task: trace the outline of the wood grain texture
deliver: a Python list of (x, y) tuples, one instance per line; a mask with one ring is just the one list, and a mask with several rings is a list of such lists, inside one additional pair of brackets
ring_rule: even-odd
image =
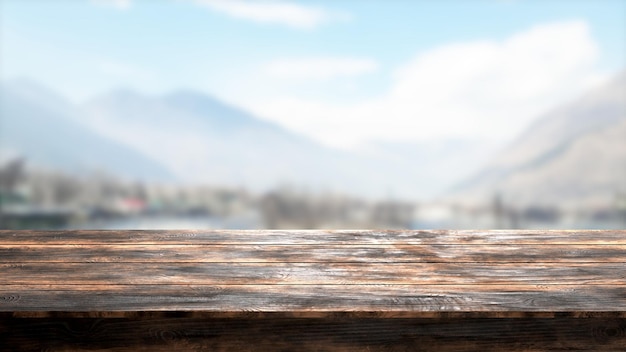
[(626, 350), (626, 231), (165, 231), (4, 231), (0, 231), (0, 350), (25, 351), (107, 350), (112, 351), (157, 350), (276, 350), (399, 351), (440, 350), (444, 351), (499, 350)]
[(400, 285), (451, 284), (502, 285), (520, 283), (531, 283), (539, 285), (561, 284), (620, 285), (626, 282), (626, 263), (570, 263), (566, 266), (556, 266), (552, 263), (497, 263), (488, 264), (466, 263), (453, 264), (447, 263), (396, 263), (377, 266), (363, 263), (158, 263), (136, 263), (132, 267), (125, 263), (104, 263), (53, 263), (0, 264), (4, 280), (16, 284), (40, 283), (44, 284), (55, 283), (107, 285), (116, 284), (132, 285), (153, 284), (178, 285), (192, 284), (201, 285), (310, 285)]
[(496, 317), (507, 317), (506, 313), (579, 312), (609, 311), (626, 313), (626, 288), (613, 286), (536, 286), (442, 285), (438, 286), (428, 285), (403, 286), (397, 285), (374, 286), (362, 285), (235, 285), (223, 286), (171, 285), (133, 285), (112, 287), (104, 285), (77, 286), (65, 285), (61, 288), (38, 287), (38, 291), (19, 286), (9, 291), (5, 286), (0, 292), (0, 310), (16, 312), (77, 311), (133, 312), (138, 311), (194, 311), (217, 312), (245, 311), (256, 312), (291, 312), (298, 313), (317, 312), (330, 314), (334, 312), (396, 312), (415, 317), (430, 316), (435, 312), (490, 312)]
[(362, 230), (338, 230), (334, 231), (314, 230), (291, 230), (287, 231), (273, 230), (176, 230), (138, 230), (134, 231), (96, 230), (52, 231), (32, 231), (0, 230), (0, 244), (114, 244), (147, 244), (151, 245), (180, 244), (232, 245), (249, 244), (270, 245), (268, 244), (287, 245), (318, 244), (335, 245), (410, 244), (474, 244), (478, 245), (493, 244), (511, 245), (524, 244), (544, 245), (549, 244), (615, 244), (626, 245), (626, 236), (624, 230), (560, 230), (556, 231), (542, 230), (391, 230), (384, 231)]
[(317, 245), (305, 244), (283, 245), (236, 245), (176, 244), (151, 245), (147, 244), (76, 244), (14, 245), (0, 245), (0, 264), (29, 263), (33, 262), (50, 263), (146, 262), (153, 263), (181, 262), (200, 263), (327, 263), (331, 262), (356, 263), (524, 263), (532, 262), (553, 263), (563, 262), (580, 263), (623, 263), (626, 257), (626, 245), (595, 245), (545, 244), (540, 246), (531, 244), (505, 245), (453, 245), (423, 244)]

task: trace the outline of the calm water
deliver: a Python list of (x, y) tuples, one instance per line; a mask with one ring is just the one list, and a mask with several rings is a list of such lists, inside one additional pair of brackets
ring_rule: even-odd
[(140, 217), (133, 217), (110, 220), (95, 221), (83, 224), (72, 225), (67, 227), (69, 229), (91, 229), (112, 230), (135, 229), (155, 230), (159, 229), (163, 230), (174, 229), (257, 229), (262, 227), (261, 220), (253, 216), (243, 216), (224, 219), (212, 217), (158, 217), (142, 216)]

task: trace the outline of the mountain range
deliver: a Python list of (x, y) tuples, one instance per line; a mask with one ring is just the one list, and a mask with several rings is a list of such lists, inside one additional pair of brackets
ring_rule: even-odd
[(15, 157), (25, 157), (30, 165), (56, 170), (63, 170), (78, 174), (97, 171), (114, 172), (124, 177), (154, 181), (174, 180), (173, 174), (159, 163), (133, 149), (118, 143), (83, 125), (76, 121), (81, 117), (80, 109), (70, 104), (61, 97), (29, 80), (21, 79), (0, 86), (0, 156), (4, 159)]
[(207, 184), (236, 187), (242, 186), (258, 192), (286, 184), (304, 187), (311, 191), (331, 191), (376, 198), (389, 197), (411, 200), (426, 200), (458, 184), (441, 199), (472, 202), (485, 201), (497, 193), (522, 204), (567, 200), (573, 202), (606, 202), (625, 178), (626, 116), (625, 94), (626, 74), (622, 74), (609, 84), (541, 116), (516, 140), (497, 155), (494, 146), (484, 141), (447, 140), (424, 143), (372, 143), (360, 151), (348, 151), (329, 148), (208, 95), (188, 90), (155, 96), (122, 89), (98, 96), (83, 104), (72, 104), (50, 90), (32, 81), (22, 79), (6, 82), (1, 87), (0, 152), (23, 156), (33, 164), (75, 172), (102, 170), (128, 178), (152, 181)]
[(448, 194), (447, 199), (457, 202), (474, 203), (484, 202), (497, 195), (520, 207), (532, 205), (559, 205), (563, 207), (577, 208), (591, 206), (600, 207), (615, 204), (620, 193), (626, 195), (626, 70), (606, 84), (591, 91), (572, 102), (562, 105), (540, 117), (523, 133), (480, 171)]
[[(242, 186), (257, 191), (265, 191), (281, 185), (302, 187), (310, 191), (328, 191), (378, 198), (391, 196), (411, 200), (432, 196), (456, 180), (458, 173), (440, 171), (464, 162), (467, 168), (486, 153), (476, 153), (473, 142), (447, 141), (428, 144), (386, 143), (372, 144), (367, 150), (355, 152), (332, 149), (207, 95), (192, 91), (179, 91), (159, 96), (149, 96), (122, 89), (99, 96), (83, 104), (73, 106), (49, 89), (27, 80), (17, 80), (3, 85), (0, 92), (3, 99), (0, 140), (0, 149), (24, 156), (33, 164), (54, 167), (73, 172), (87, 172), (97, 168), (132, 179), (162, 180), (183, 183), (197, 183), (236, 187)], [(459, 143), (464, 146), (465, 154), (458, 152)]]
[(117, 91), (92, 100), (82, 106), (86, 125), (103, 135), (158, 160), (184, 182), (213, 184), (231, 186), (243, 186), (256, 190), (266, 190), (280, 184), (303, 185), (313, 190), (334, 189), (360, 190), (373, 179), (372, 175), (360, 174), (362, 160), (322, 146), (302, 136), (296, 135), (276, 125), (256, 118), (245, 112), (206, 95), (188, 91), (181, 91), (161, 96), (145, 96), (129, 91)]

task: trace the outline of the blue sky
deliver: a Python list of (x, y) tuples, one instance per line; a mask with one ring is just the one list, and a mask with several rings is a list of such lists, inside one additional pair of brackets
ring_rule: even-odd
[(320, 1), (118, 0), (0, 0), (0, 73), (3, 80), (26, 76), (51, 88), (76, 103), (117, 88), (130, 88), (146, 94), (162, 94), (179, 89), (195, 89), (215, 96), (333, 147), (351, 148), (371, 140), (417, 141), (446, 138), (511, 138), (543, 112), (608, 79), (626, 66), (626, 0), (514, 1), (443, 0), (401, 1), (346, 0)]

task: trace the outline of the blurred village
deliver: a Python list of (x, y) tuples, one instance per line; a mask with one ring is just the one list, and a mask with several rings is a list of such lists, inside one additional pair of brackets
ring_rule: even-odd
[(24, 160), (18, 159), (2, 165), (0, 172), (1, 228), (8, 228), (132, 228), (182, 228), (186, 227), (255, 229), (264, 228), (410, 228), (415, 205), (392, 200), (369, 202), (353, 197), (333, 194), (313, 195), (288, 186), (262, 194), (253, 194), (243, 189), (231, 189), (214, 186), (191, 186), (147, 184), (140, 182), (126, 182), (104, 173), (94, 174), (83, 179), (60, 172), (36, 171), (27, 168)]
[(520, 208), (504, 203), (500, 194), (472, 207), (455, 204), (437, 202), (420, 204), (391, 199), (372, 201), (353, 196), (330, 193), (324, 194), (313, 194), (297, 187), (285, 186), (258, 195), (243, 189), (232, 189), (215, 186), (190, 186), (155, 184), (125, 181), (103, 172), (81, 177), (61, 172), (29, 168), (25, 159), (15, 159), (2, 164), (0, 168), (0, 229), (126, 229), (130, 228), (153, 229), (183, 228), (220, 229), (408, 229), (453, 228), (618, 228), (626, 226), (626, 194), (616, 193), (614, 203), (603, 208), (567, 212), (555, 207), (535, 207)]

